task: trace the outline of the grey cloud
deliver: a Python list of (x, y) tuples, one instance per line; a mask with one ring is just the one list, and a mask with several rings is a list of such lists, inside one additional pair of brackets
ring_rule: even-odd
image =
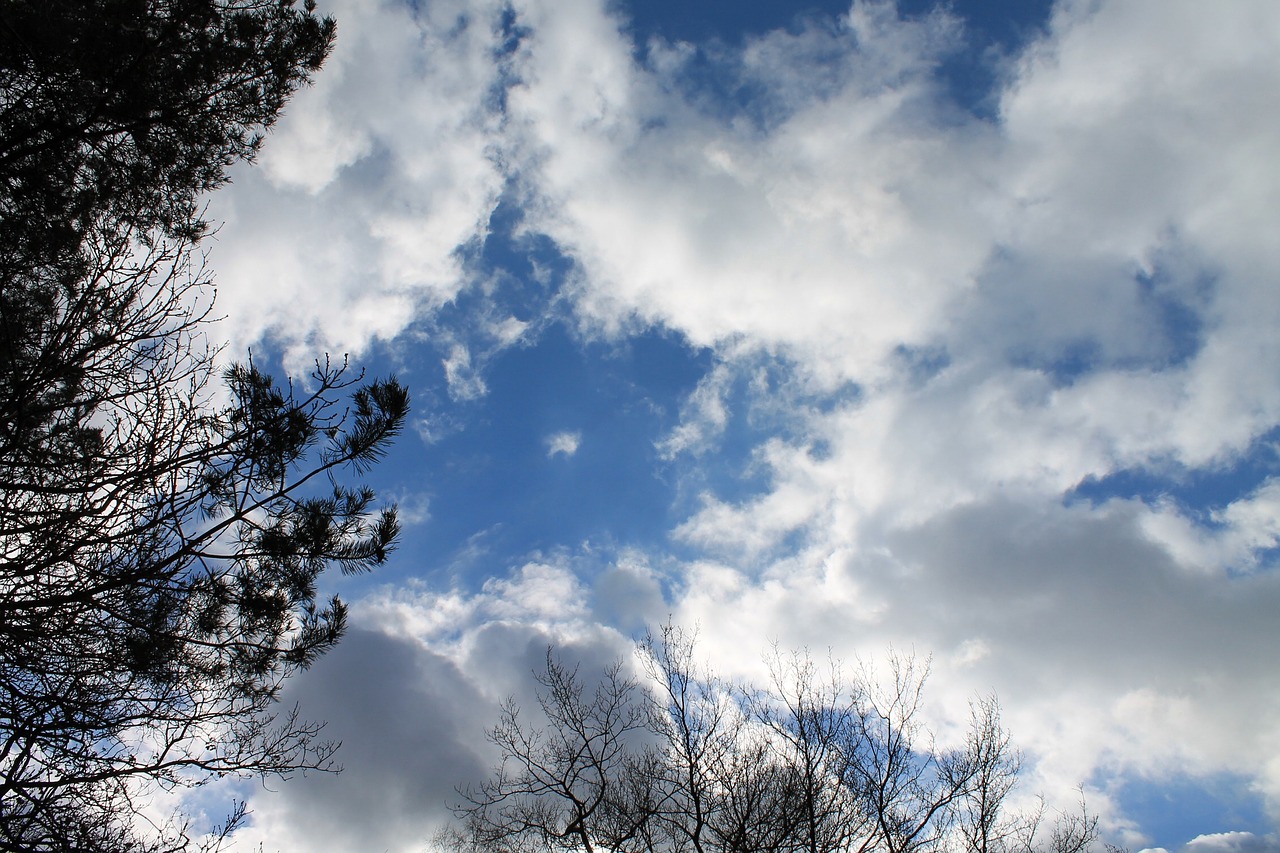
[[(955, 632), (950, 641), (978, 631), (1038, 680), (1051, 680), (1081, 672), (1130, 684), (1187, 685), (1201, 679), (1267, 678), (1256, 671), (1263, 648), (1280, 646), (1280, 576), (1272, 574), (1235, 578), (1186, 570), (1140, 531), (1141, 506), (1117, 502), (1099, 510), (1051, 502), (997, 497), (946, 512), (915, 528), (887, 532), (884, 541), (898, 562), (915, 569), (891, 579), (896, 611), (923, 632)], [(1241, 697), (1222, 697), (1228, 704)]]
[(483, 749), (484, 715), (476, 712), (488, 704), (468, 678), (451, 662), (411, 641), (394, 638), (369, 629), (352, 629), (336, 649), (291, 683), (281, 702), (299, 702), (307, 718), (327, 721), (326, 735), (344, 742), (338, 758), (344, 769), (337, 775), (319, 774), (290, 780), (273, 793), (259, 793), (253, 800), (258, 826), (246, 833), (247, 839), (260, 840), (269, 851), (274, 843), (289, 851), (420, 850), (446, 813), (446, 804), (456, 799), (455, 786), (482, 778), (489, 764)]
[[(1142, 505), (1117, 502), (1100, 509), (1013, 496), (989, 498), (939, 514), (924, 524), (871, 538), (890, 556), (878, 563), (852, 567), (855, 580), (886, 603), (872, 635), (898, 643), (910, 642), (939, 655), (939, 676), (953, 704), (967, 691), (995, 689), (1006, 707), (1015, 736), (1051, 785), (1079, 785), (1087, 778), (1106, 779), (1110, 768), (1126, 768), (1153, 778), (1229, 771), (1254, 779), (1269, 808), (1280, 808), (1280, 782), (1269, 759), (1280, 730), (1274, 711), (1280, 683), (1273, 656), (1280, 645), (1280, 573), (1268, 572), (1239, 577), (1183, 566), (1141, 530)], [(1103, 793), (1098, 800), (1114, 817), (1122, 817), (1123, 802), (1111, 803)]]
[(668, 608), (659, 582), (647, 566), (624, 564), (609, 567), (596, 577), (593, 587), (593, 616), (602, 624), (613, 626), (620, 631), (632, 636), (666, 619)]

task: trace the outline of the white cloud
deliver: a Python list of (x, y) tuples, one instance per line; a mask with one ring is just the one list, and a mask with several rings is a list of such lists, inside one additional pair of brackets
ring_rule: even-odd
[[(552, 235), (579, 263), (578, 307), (585, 319), (606, 329), (624, 328), (634, 318), (673, 325), (697, 344), (724, 344), (745, 335), (755, 343), (799, 348), (819, 367), (848, 372), (873, 369), (898, 343), (924, 338), (987, 255), (988, 244), (965, 236), (983, 223), (982, 205), (973, 205), (995, 163), (977, 147), (982, 128), (938, 129), (937, 139), (923, 135), (915, 117), (930, 101), (928, 74), (940, 42), (938, 16), (921, 23), (890, 26), (887, 7), (864, 8), (834, 37), (819, 31), (773, 35), (752, 45), (744, 73), (773, 86), (788, 114), (764, 130), (699, 114), (695, 105), (664, 94), (679, 83), (649, 76), (615, 57), (627, 55), (599, 11), (560, 6), (530, 18), (538, 46), (573, 42), (568, 51), (531, 49), (520, 66), (529, 82), (511, 95), (511, 123), (518, 150), (537, 153), (521, 175), (547, 202), (531, 212), (529, 226)], [(829, 98), (786, 104), (788, 80), (828, 74), (816, 55), (852, 57), (837, 72)], [(582, 78), (572, 98), (563, 96), (564, 76), (580, 65)], [(884, 51), (868, 57), (853, 48), (862, 41)], [(574, 34), (591, 19), (595, 40)], [(989, 162), (963, 162), (972, 151)], [(945, 228), (914, 228), (947, 219)]]
[(1280, 482), (1272, 477), (1251, 494), (1229, 503), (1224, 508), (1211, 512), (1208, 525), (1189, 517), (1172, 501), (1161, 501), (1142, 521), (1143, 529), (1152, 540), (1161, 544), (1188, 570), (1221, 574), (1250, 572), (1259, 569), (1259, 553), (1275, 548), (1280, 541)]
[[(638, 556), (598, 600), (573, 559), (540, 558), (473, 594), (406, 589), (363, 602), (362, 620), (449, 658), (478, 694), (516, 684), (533, 643), (552, 637), (599, 649), (619, 642), (602, 619), (629, 625), (653, 611), (662, 585), (678, 621), (701, 624), (705, 652), (730, 675), (753, 670), (769, 640), (871, 659), (889, 644), (935, 652), (934, 698), (944, 710), (994, 686), (1047, 794), (1064, 794), (1097, 772), (1244, 773), (1280, 811), (1277, 647), (1280, 576), (1256, 558), (1280, 538), (1280, 488), (1273, 480), (1221, 507), (1208, 528), (1183, 506), (1115, 500), (1096, 507), (1063, 499), (1080, 481), (1126, 469), (1208, 468), (1232, 463), (1280, 419), (1280, 248), (1270, 227), (1280, 209), (1280, 19), (1270, 2), (1059, 2), (1048, 34), (1010, 67), (997, 121), (967, 117), (941, 99), (935, 65), (958, 35), (946, 15), (901, 22), (886, 3), (856, 3), (841, 25), (765, 35), (714, 59), (761, 90), (761, 115), (713, 113), (681, 82), (689, 47), (656, 44), (645, 67), (600, 2), (522, 0), (512, 6), (527, 34), (509, 61), (516, 78), (502, 123), (484, 107), (497, 77), (493, 10), (442, 3), (415, 18), (398, 6), (350, 1), (341, 51), (267, 147), (280, 149), (230, 194), (217, 264), (233, 326), (245, 341), (289, 322), (299, 343), (358, 348), (455, 295), (468, 279), (453, 249), (480, 234), (505, 179), (514, 177), (527, 203), (522, 229), (550, 236), (576, 265), (562, 292), (582, 324), (609, 335), (661, 323), (718, 358), (657, 450), (682, 472), (713, 456), (729, 421), (728, 384), (765, 351), (787, 363), (787, 384), (814, 393), (856, 387), (858, 394), (792, 413), (802, 428), (762, 440), (752, 457), (767, 485), (750, 499), (712, 491), (672, 532), (694, 557)], [(445, 362), (453, 394), (483, 394), (483, 361), (459, 344)], [(1240, 836), (1196, 839), (1187, 849), (1249, 849)], [(548, 455), (576, 451), (576, 433), (550, 437)], [(526, 327), (507, 324), (491, 335), (502, 346), (523, 339)], [(617, 608), (629, 589), (645, 601), (630, 611)]]
[(703, 377), (683, 405), (679, 425), (656, 444), (662, 458), (670, 460), (682, 453), (701, 453), (712, 447), (727, 425), (729, 413), (725, 398), (732, 375), (725, 365), (718, 365)]
[(472, 400), (483, 396), (488, 390), (482, 374), (473, 362), (470, 350), (462, 344), (454, 344), (450, 349), (449, 353), (442, 361), (450, 396), (457, 400)]
[(579, 431), (560, 431), (550, 435), (544, 440), (547, 447), (547, 457), (552, 458), (559, 454), (569, 458), (575, 455), (581, 443), (582, 437)]
[(210, 217), (224, 223), (212, 253), (220, 287), (219, 310), (227, 314), (233, 354), (271, 333), (286, 346), (291, 366), (305, 365), (316, 351), (361, 353), (373, 338), (390, 339), (402, 331), (415, 316), (452, 298), (469, 279), (455, 250), (482, 235), (505, 179), (490, 150), (496, 120), (487, 98), (500, 73), (491, 60), (501, 38), (496, 31), (501, 3), (432, 2), (419, 8), (378, 0), (335, 0), (324, 8), (340, 20), (337, 47), (313, 86), (298, 92), (267, 141), (260, 165), (235, 172), (233, 185), (212, 197)]
[[(865, 654), (891, 640), (931, 647), (958, 666), (938, 668), (944, 691), (998, 684), (1041, 771), (1069, 788), (1103, 765), (1234, 770), (1266, 780), (1274, 804), (1280, 791), (1263, 759), (1275, 728), (1256, 725), (1280, 688), (1257, 655), (1275, 644), (1273, 575), (1233, 581), (1221, 570), (1276, 542), (1268, 490), (1223, 509), (1220, 532), (1155, 533), (1164, 508), (1063, 506), (1063, 496), (1084, 478), (1173, 462), (1192, 467), (1229, 462), (1280, 419), (1280, 297), (1274, 287), (1280, 258), (1260, 227), (1280, 209), (1280, 117), (1265, 106), (1280, 83), (1280, 31), (1265, 4), (1243, 3), (1206, 14), (1199, 4), (1062, 3), (1047, 37), (1016, 64), (996, 123), (960, 118), (936, 103), (931, 66), (953, 28), (944, 17), (902, 23), (882, 4), (856, 4), (845, 29), (773, 34), (750, 44), (740, 61), (777, 107), (762, 123), (714, 117), (671, 95), (684, 53), (662, 54), (657, 77), (627, 62), (595, 11), (541, 12), (530, 24), (558, 45), (590, 18), (595, 38), (579, 38), (566, 62), (533, 48), (522, 58), (530, 80), (512, 100), (513, 125), (538, 157), (521, 176), (544, 197), (529, 226), (547, 231), (578, 261), (577, 310), (599, 328), (625, 330), (637, 319), (664, 324), (724, 353), (779, 348), (795, 361), (796, 381), (862, 388), (855, 401), (809, 415), (805, 439), (767, 441), (754, 457), (772, 477), (767, 491), (746, 501), (711, 493), (675, 533), (681, 541), (733, 560), (735, 566), (689, 565), (678, 610), (727, 659), (755, 656), (749, 639), (773, 636)], [(662, 451), (713, 448), (725, 416), (714, 373), (692, 397)], [(938, 370), (922, 376), (902, 366), (904, 347), (942, 353)], [(580, 67), (588, 82), (566, 98), (559, 75)], [(973, 655), (975, 633), (990, 651)]]
[(1237, 853), (1272, 853), (1280, 848), (1280, 841), (1273, 837), (1264, 838), (1248, 832), (1227, 832), (1202, 835), (1191, 840), (1184, 849), (1184, 853)]

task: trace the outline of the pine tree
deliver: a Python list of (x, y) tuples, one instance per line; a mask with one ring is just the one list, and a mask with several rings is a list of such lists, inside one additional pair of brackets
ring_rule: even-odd
[(0, 850), (178, 850), (190, 847), (184, 821), (142, 832), (137, 811), (154, 786), (196, 785), (225, 774), (287, 775), (298, 769), (331, 767), (334, 745), (320, 738), (320, 726), (275, 703), (282, 681), (336, 643), (345, 625), (344, 605), (318, 596), (318, 578), (329, 565), (360, 572), (386, 559), (398, 533), (394, 507), (377, 511), (371, 490), (342, 481), (379, 459), (408, 416), (408, 395), (394, 379), (365, 383), (344, 364), (319, 363), (304, 392), (274, 381), (250, 362), (219, 371), (206, 323), (212, 304), (212, 277), (199, 252), (202, 197), (226, 182), (231, 164), (252, 159), (289, 96), (319, 69), (335, 39), (334, 21), (283, 0), (0, 0)]

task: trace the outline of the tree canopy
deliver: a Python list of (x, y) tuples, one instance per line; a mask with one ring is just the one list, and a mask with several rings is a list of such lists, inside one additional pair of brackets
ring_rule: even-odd
[(379, 459), (408, 416), (408, 392), (393, 379), (366, 382), (344, 362), (321, 361), (305, 381), (278, 383), (251, 362), (221, 367), (209, 331), (213, 278), (200, 252), (202, 196), (227, 182), (231, 164), (252, 158), (290, 95), (319, 69), (334, 42), (335, 23), (287, 0), (1, 0), (0, 25), (0, 850), (181, 850), (192, 844), (181, 816), (163, 827), (144, 827), (138, 816), (155, 786), (193, 785), (226, 774), (286, 775), (302, 768), (331, 768), (334, 744), (322, 740), (320, 726), (275, 703), (282, 681), (332, 646), (343, 632), (346, 612), (341, 600), (320, 598), (317, 580), (331, 564), (355, 573), (385, 560), (399, 531), (393, 506), (380, 508), (371, 489), (345, 481)]

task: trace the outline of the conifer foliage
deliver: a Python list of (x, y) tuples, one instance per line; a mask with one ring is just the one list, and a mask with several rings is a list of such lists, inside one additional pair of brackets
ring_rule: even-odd
[[(408, 416), (408, 393), (394, 380), (365, 382), (344, 363), (320, 362), (307, 382), (278, 384), (251, 362), (218, 369), (207, 323), (212, 306), (212, 277), (200, 253), (202, 196), (226, 182), (230, 165), (252, 158), (290, 95), (319, 69), (334, 42), (335, 23), (287, 0), (0, 0), (0, 850), (52, 851), (186, 850), (193, 845), (181, 816), (157, 826), (148, 806), (158, 787), (196, 785), (226, 774), (277, 775), (332, 766), (333, 744), (321, 739), (320, 726), (275, 703), (281, 681), (332, 646), (345, 628), (344, 604), (318, 597), (318, 577), (331, 565), (356, 573), (384, 561), (398, 533), (394, 508), (378, 508), (372, 491), (347, 481), (381, 456)], [(234, 810), (227, 831), (244, 815)]]

